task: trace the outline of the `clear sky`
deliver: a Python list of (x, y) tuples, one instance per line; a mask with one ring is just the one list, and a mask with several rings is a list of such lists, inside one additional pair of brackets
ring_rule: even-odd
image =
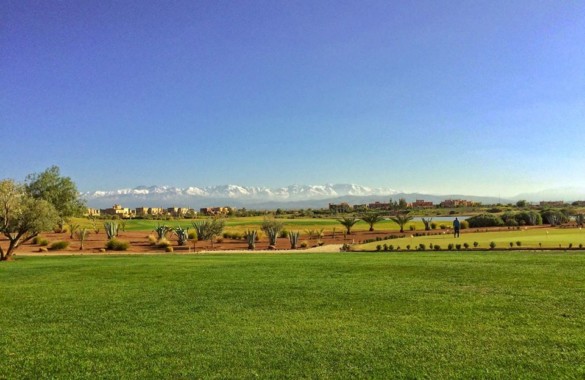
[(0, 178), (21, 179), (55, 164), (84, 191), (133, 187), (140, 185), (203, 186), (225, 184), (278, 187), (293, 184), (355, 183), (411, 191), (503, 196), (561, 186), (585, 186), (585, 2), (581, 0), (395, 1), (146, 1), (49, 1), (5, 0), (0, 2)]

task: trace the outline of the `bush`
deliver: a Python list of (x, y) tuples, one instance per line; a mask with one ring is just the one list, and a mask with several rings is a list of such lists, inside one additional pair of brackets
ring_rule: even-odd
[(433, 230), (437, 229), (437, 223), (433, 222), (431, 222), (430, 225), (431, 229)]
[(468, 226), (473, 228), (486, 227), (492, 227), (503, 226), (504, 224), (503, 220), (499, 216), (490, 214), (481, 214), (470, 218), (466, 220), (468, 222)]
[(166, 248), (171, 246), (171, 242), (167, 239), (163, 237), (156, 242), (156, 246), (160, 248)]
[(175, 251), (174, 250), (172, 246), (168, 246), (165, 248), (165, 252), (171, 253)]
[(440, 245), (436, 244), (433, 246), (433, 249), (436, 251), (442, 250), (441, 249)]
[(44, 238), (40, 236), (36, 236), (36, 237), (32, 239), (32, 244), (36, 244), (42, 246), (47, 246), (49, 243), (48, 239)]
[(386, 244), (383, 244), (383, 249), (384, 251), (388, 251), (388, 244), (384, 243)]
[(464, 220), (460, 222), (460, 229), (465, 229), (469, 228), (469, 222), (466, 221), (468, 220)]
[(461, 244), (456, 244), (456, 248), (457, 250), (461, 250), (462, 246)]
[(189, 232), (188, 235), (188, 239), (191, 240), (195, 240), (197, 236), (196, 233), (197, 232), (191, 231), (193, 232)]
[(57, 242), (53, 242), (49, 247), (49, 250), (61, 250), (65, 249), (69, 246), (69, 242), (65, 241), (55, 241)]
[(426, 250), (426, 245), (422, 243), (420, 243), (419, 246), (419, 250), (424, 251)]
[(449, 243), (448, 246), (448, 250), (452, 250), (454, 249), (454, 245), (453, 243)]
[(445, 224), (441, 224), (440, 227), (440, 229), (447, 229), (447, 225)]
[(289, 234), (287, 230), (282, 230), (281, 232), (280, 230), (279, 237), (282, 238), (288, 238)]
[(491, 249), (494, 249), (496, 247), (496, 243), (492, 241), (489, 245)]
[(378, 251), (381, 251), (382, 247), (382, 246), (378, 244), (376, 247), (377, 252)]
[(388, 248), (389, 251), (394, 251), (394, 246), (393, 245), (389, 245)]
[(126, 251), (129, 247), (129, 243), (125, 241), (119, 240), (115, 238), (111, 238), (106, 244), (106, 249), (110, 250), (119, 251)]
[(521, 241), (516, 241), (516, 244), (519, 248), (522, 244)]
[(157, 238), (153, 235), (148, 235), (147, 237), (150, 244), (151, 245), (156, 245), (157, 243)]
[(306, 248), (308, 247), (308, 243), (307, 241), (303, 241), (302, 243), (301, 241), (300, 247), (302, 248)]
[(473, 244), (473, 245), (476, 249), (479, 245), (479, 244), (476, 240)]
[(411, 224), (409, 227), (410, 231), (414, 231), (416, 230), (416, 226)]
[(467, 249), (469, 248), (469, 244), (468, 243), (464, 243), (463, 246), (466, 250)]

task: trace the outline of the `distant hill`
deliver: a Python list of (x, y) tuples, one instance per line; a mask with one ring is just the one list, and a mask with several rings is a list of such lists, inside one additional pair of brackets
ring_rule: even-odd
[(141, 186), (134, 188), (109, 191), (96, 191), (83, 193), (81, 197), (86, 200), (89, 206), (95, 208), (106, 208), (116, 204), (132, 208), (145, 206), (150, 207), (189, 207), (197, 209), (202, 207), (219, 206), (230, 206), (240, 208), (267, 209), (286, 208), (290, 209), (305, 208), (326, 208), (329, 203), (347, 202), (351, 204), (358, 204), (371, 203), (377, 201), (386, 202), (390, 199), (397, 200), (404, 197), (409, 203), (418, 199), (423, 199), (437, 204), (446, 199), (465, 199), (488, 204), (511, 201), (493, 197), (486, 197), (466, 195), (436, 195), (416, 193), (405, 193), (389, 188), (375, 188), (352, 184), (327, 184), (325, 185), (295, 185), (279, 188), (255, 187), (248, 187), (236, 185), (226, 185), (207, 187), (193, 187), (181, 188), (166, 186)]

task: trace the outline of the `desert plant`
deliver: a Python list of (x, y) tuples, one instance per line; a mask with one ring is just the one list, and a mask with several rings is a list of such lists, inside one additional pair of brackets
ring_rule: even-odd
[(148, 240), (151, 246), (152, 245), (156, 245), (158, 239), (153, 235), (151, 234), (147, 236)]
[(269, 240), (269, 245), (276, 245), (276, 241), (280, 232), (283, 228), (283, 223), (271, 217), (272, 218), (265, 218), (262, 224), (261, 228), (267, 236)]
[(90, 233), (90, 231), (86, 228), (82, 228), (84, 229), (77, 230), (75, 234), (77, 238), (80, 242), (80, 248), (78, 249), (83, 250), (84, 248), (84, 243), (87, 237)]
[(80, 224), (73, 223), (69, 223), (68, 225), (68, 229), (70, 233), (70, 239), (73, 239), (76, 231), (80, 228)]
[(351, 229), (359, 220), (359, 219), (353, 216), (346, 216), (339, 219), (338, 218), (338, 222), (344, 226), (346, 230), (346, 234), (349, 235), (351, 234)]
[(296, 232), (291, 231), (288, 235), (291, 246), (291, 249), (296, 249), (300, 234), (297, 230)]
[(109, 221), (104, 223), (104, 227), (107, 237), (109, 240), (114, 238), (118, 236), (118, 222)]
[(394, 222), (397, 223), (400, 227), (400, 232), (404, 234), (404, 227), (407, 223), (413, 219), (413, 216), (407, 215), (400, 215), (400, 214), (389, 218)]
[(57, 241), (50, 244), (50, 245), (48, 249), (51, 250), (61, 250), (65, 249), (69, 246), (69, 242), (65, 241)]
[(203, 221), (195, 222), (191, 222), (196, 231), (197, 235), (197, 240), (200, 241), (206, 240), (210, 240), (212, 247), (214, 238), (222, 233), (225, 224), (224, 220), (216, 218), (211, 219), (207, 219)]
[(248, 250), (254, 250), (255, 248), (256, 239), (257, 235), (257, 231), (255, 230), (247, 230), (244, 235), (248, 245)]
[(158, 224), (157, 223), (157, 227), (153, 230), (156, 232), (158, 240), (165, 238), (168, 232), (173, 230), (172, 229), (172, 228), (163, 224), (164, 225)]
[(162, 238), (161, 238), (157, 241), (156, 246), (159, 248), (165, 248), (171, 246), (171, 242), (165, 237), (164, 237)]
[(109, 250), (120, 251), (126, 251), (129, 247), (129, 243), (125, 241), (119, 240), (115, 238), (109, 239), (106, 244), (105, 248)]
[(179, 246), (184, 246), (188, 240), (189, 239), (188, 234), (188, 227), (187, 229), (180, 227), (182, 226), (178, 226), (174, 228), (174, 232), (177, 237)]

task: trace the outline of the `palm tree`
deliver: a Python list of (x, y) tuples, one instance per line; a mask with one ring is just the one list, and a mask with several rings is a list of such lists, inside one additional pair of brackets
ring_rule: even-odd
[(413, 216), (407, 215), (400, 215), (400, 214), (394, 217), (391, 217), (389, 218), (400, 226), (400, 232), (403, 233), (404, 231), (404, 227), (409, 221), (413, 219)]
[(338, 220), (346, 229), (348, 235), (351, 234), (351, 227), (359, 221), (361, 219), (359, 219), (354, 216), (350, 216), (352, 217), (344, 217)]
[(365, 214), (361, 216), (361, 218), (364, 222), (368, 223), (370, 227), (369, 230), (370, 232), (374, 231), (374, 224), (375, 224), (385, 219), (380, 214), (374, 213), (368, 213), (370, 214)]
[(431, 230), (431, 226), (430, 225), (432, 221), (432, 217), (430, 218), (423, 218), (425, 217), (421, 218), (425, 226), (425, 230), (427, 231)]

